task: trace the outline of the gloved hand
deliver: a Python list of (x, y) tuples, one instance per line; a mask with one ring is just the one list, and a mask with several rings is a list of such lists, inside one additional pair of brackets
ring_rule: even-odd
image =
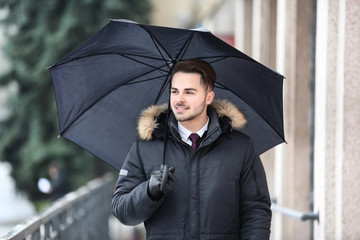
[(147, 191), (150, 198), (154, 201), (158, 201), (162, 197), (165, 192), (172, 190), (171, 185), (170, 187), (169, 180), (176, 182), (176, 178), (174, 174), (176, 168), (172, 167), (168, 168), (166, 164), (159, 170), (154, 171), (151, 176), (148, 185)]

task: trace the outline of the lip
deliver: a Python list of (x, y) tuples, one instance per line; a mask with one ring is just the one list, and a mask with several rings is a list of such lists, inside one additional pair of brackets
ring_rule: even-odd
[(189, 109), (189, 107), (183, 106), (175, 106), (175, 108), (176, 112), (181, 113), (182, 113)]

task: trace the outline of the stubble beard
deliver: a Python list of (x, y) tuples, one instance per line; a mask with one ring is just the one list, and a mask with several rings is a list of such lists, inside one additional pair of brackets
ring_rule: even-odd
[[(197, 111), (193, 113), (188, 116), (184, 116), (180, 114), (176, 114), (174, 110), (174, 115), (177, 121), (182, 122), (180, 123), (190, 121), (196, 118), (202, 114), (206, 107), (206, 102), (204, 101), (201, 105), (201, 109), (199, 105), (200, 110)], [(175, 107), (180, 106), (185, 106), (187, 105), (180, 104), (176, 104)]]

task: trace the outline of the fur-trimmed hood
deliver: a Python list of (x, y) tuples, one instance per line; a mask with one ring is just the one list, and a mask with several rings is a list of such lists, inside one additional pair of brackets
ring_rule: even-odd
[[(168, 106), (166, 103), (161, 105), (152, 105), (148, 107), (141, 112), (140, 117), (138, 123), (138, 129), (137, 127), (139, 138), (142, 140), (150, 140), (153, 138), (153, 134), (155, 130), (159, 129), (161, 120), (166, 113)], [(237, 130), (241, 128), (245, 125), (247, 121), (243, 113), (232, 103), (226, 100), (215, 99), (209, 107), (214, 108), (217, 114), (220, 119), (224, 117), (229, 118), (230, 122), (232, 128)]]

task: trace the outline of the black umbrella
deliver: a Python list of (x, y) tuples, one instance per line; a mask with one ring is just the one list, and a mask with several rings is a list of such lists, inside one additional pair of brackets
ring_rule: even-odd
[(282, 94), (283, 76), (261, 64), (219, 39), (207, 31), (179, 29), (139, 24), (124, 20), (111, 20), (107, 25), (50, 68), (56, 97), (60, 130), (60, 135), (76, 143), (117, 169), (120, 169), (128, 151), (137, 135), (136, 127), (139, 114), (142, 109), (152, 104), (157, 104), (168, 102), (169, 94), (169, 84), (173, 63), (187, 59), (198, 58), (209, 62), (215, 70), (218, 78), (215, 87), (216, 97), (226, 99), (237, 105), (243, 112), (248, 121), (242, 131), (253, 139), (256, 150), (260, 154), (280, 143), (284, 142)]

